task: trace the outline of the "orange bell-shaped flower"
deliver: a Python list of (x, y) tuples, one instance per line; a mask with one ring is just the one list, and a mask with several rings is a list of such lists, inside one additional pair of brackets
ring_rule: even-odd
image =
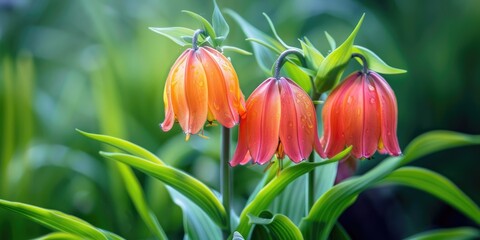
[(240, 164), (245, 164), (252, 158), (254, 163), (263, 164), (269, 161), (276, 152), (278, 159), (286, 155), (293, 161), (297, 163), (305, 159), (309, 156), (313, 149), (322, 156), (324, 156), (319, 140), (317, 130), (317, 125), (315, 109), (309, 96), (304, 90), (291, 80), (287, 78), (282, 77), (278, 79), (274, 78), (269, 78), (256, 88), (247, 101), (246, 106), (246, 113), (242, 116), (239, 127), (239, 136), (237, 148), (230, 163), (233, 166)]
[(325, 152), (328, 157), (332, 157), (341, 151), (347, 146), (354, 146), (350, 154), (357, 159), (369, 158), (374, 154), (376, 150), (383, 154), (387, 154), (398, 156), (401, 152), (396, 134), (397, 122), (397, 104), (395, 95), (393, 91), (386, 81), (379, 74), (365, 69), (364, 71), (351, 74), (333, 90), (326, 100), (322, 113), (324, 128), (324, 135), (321, 140)]
[(164, 90), (165, 116), (165, 120), (161, 125), (162, 131), (170, 131), (176, 118), (186, 135), (186, 139), (189, 139), (190, 134), (196, 134), (203, 129), (206, 120), (211, 123), (215, 120), (224, 126), (230, 128), (239, 123), (239, 115), (244, 113), (245, 109), (244, 105), (245, 103), (244, 97), (239, 87), (237, 75), (232, 65), (228, 59), (215, 49), (208, 47), (196, 47), (188, 49), (179, 57), (172, 67), (169, 73)]

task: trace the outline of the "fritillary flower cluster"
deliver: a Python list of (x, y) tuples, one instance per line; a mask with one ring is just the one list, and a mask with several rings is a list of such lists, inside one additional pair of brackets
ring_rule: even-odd
[[(231, 166), (242, 165), (251, 161), (258, 164), (268, 163), (275, 154), (278, 159), (288, 158), (297, 164), (308, 158), (314, 149), (322, 158), (331, 158), (349, 146), (353, 146), (349, 159), (360, 159), (371, 158), (375, 152), (397, 156), (401, 153), (396, 135), (397, 119), (397, 106), (395, 94), (386, 81), (377, 73), (368, 69), (364, 56), (357, 54), (351, 56), (362, 59), (364, 69), (349, 76), (332, 90), (325, 102), (322, 112), (324, 133), (320, 140), (318, 135), (316, 109), (309, 94), (291, 79), (279, 76), (280, 69), (289, 53), (304, 57), (298, 50), (287, 50), (281, 54), (276, 63), (275, 76), (267, 79), (256, 88), (246, 102), (240, 89), (236, 73), (230, 61), (222, 53), (211, 47), (196, 47), (196, 34), (191, 48), (186, 50), (173, 65), (168, 76), (164, 91), (165, 119), (161, 126), (164, 131), (169, 131), (177, 119), (188, 140), (191, 134), (199, 134), (207, 121), (210, 125), (215, 121), (229, 129), (239, 123), (239, 135), (237, 148), (230, 162)], [(351, 162), (343, 163), (350, 167), (357, 165)], [(342, 165), (339, 170), (346, 169)]]

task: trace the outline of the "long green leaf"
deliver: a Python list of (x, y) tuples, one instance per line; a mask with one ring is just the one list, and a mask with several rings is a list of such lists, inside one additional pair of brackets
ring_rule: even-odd
[(462, 146), (472, 145), (476, 144), (480, 144), (480, 135), (469, 135), (455, 132), (451, 131), (437, 130), (438, 131), (432, 131), (421, 135), (416, 138), (409, 144), (405, 150), (405, 155), (402, 164), (405, 164), (431, 153), (451, 148)]
[(54, 232), (56, 233), (52, 233), (33, 239), (34, 240), (80, 240), (85, 239), (80, 236), (74, 234), (61, 232)]
[[(388, 74), (397, 74), (406, 73), (406, 70), (401, 69), (392, 67), (387, 64), (379, 57), (372, 51), (364, 47), (355, 45), (353, 48), (352, 53), (357, 53), (361, 54), (366, 58), (368, 65), (369, 69), (370, 69), (379, 73)], [(360, 59), (356, 58), (360, 63), (362, 63)]]
[(286, 216), (281, 214), (276, 214), (274, 215), (267, 211), (263, 211), (258, 217), (249, 214), (250, 224), (256, 224), (252, 234), (252, 239), (296, 239), (300, 240), (304, 238), (296, 225)]
[(406, 240), (471, 240), (480, 238), (480, 231), (477, 229), (469, 227), (458, 227), (460, 228), (442, 229), (434, 230), (416, 234), (405, 239)]
[(400, 157), (391, 157), (386, 159), (370, 171), (359, 177), (349, 179), (335, 186), (329, 190), (316, 201), (308, 216), (304, 218), (300, 224), (300, 228), (305, 238), (322, 239), (327, 239), (332, 229), (338, 218), (346, 208), (353, 204), (359, 193), (368, 188), (375, 185), (399, 167), (424, 155), (445, 149), (458, 146), (476, 144), (480, 144), (480, 136), (475, 136), (445, 131), (434, 131), (420, 136), (413, 140), (410, 145), (406, 148), (405, 155)]
[(121, 153), (100, 152), (101, 155), (107, 158), (127, 164), (149, 175), (162, 181), (184, 195), (196, 204), (217, 224), (222, 227), (225, 227), (226, 217), (226, 212), (221, 203), (210, 189), (198, 180), (183, 172), (174, 168), (164, 165), (153, 163), (139, 157)]
[(330, 53), (320, 65), (318, 69), (317, 75), (315, 79), (315, 85), (317, 89), (317, 92), (322, 93), (329, 90), (335, 86), (338, 82), (351, 57), (354, 40), (359, 30), (364, 18), (363, 14), (361, 18), (354, 29), (350, 35), (340, 46)]
[(173, 188), (166, 186), (173, 200), (178, 206), (182, 208), (183, 213), (184, 229), (186, 235), (185, 239), (222, 239), (222, 233), (220, 229), (205, 212), (201, 209), (194, 203), (182, 194)]
[(78, 132), (87, 137), (109, 145), (131, 154), (148, 160), (158, 164), (164, 164), (164, 162), (154, 154), (147, 150), (135, 144), (125, 140), (107, 135), (89, 133), (78, 129), (76, 129)]
[(331, 159), (322, 162), (312, 163), (304, 162), (287, 168), (282, 171), (264, 187), (260, 190), (256, 196), (243, 210), (240, 216), (240, 220), (236, 230), (243, 236), (249, 236), (252, 227), (248, 220), (248, 215), (257, 215), (268, 207), (277, 195), (284, 190), (286, 186), (297, 178), (319, 166), (335, 162), (343, 158), (349, 154), (351, 147), (349, 147)]
[(393, 183), (415, 188), (431, 194), (444, 201), (460, 211), (467, 216), (480, 225), (480, 209), (472, 200), (448, 179), (439, 174), (426, 169), (415, 167), (403, 167), (393, 172), (384, 179), (381, 183)]
[[(13, 202), (0, 199), (0, 207), (24, 216), (45, 226), (51, 229), (80, 236), (87, 239), (109, 239), (102, 231), (85, 221), (76, 217), (57, 211), (42, 208), (35, 206), (17, 202)], [(116, 239), (122, 239), (121, 237), (111, 234)]]
[(181, 46), (187, 46), (191, 45), (191, 42), (185, 40), (185, 37), (192, 37), (195, 31), (191, 29), (182, 27), (172, 27), (164, 28), (150, 27), (149, 29), (168, 38)]

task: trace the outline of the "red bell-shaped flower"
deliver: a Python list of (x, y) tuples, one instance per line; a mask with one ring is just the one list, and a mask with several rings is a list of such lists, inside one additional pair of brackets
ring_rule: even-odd
[(351, 153), (353, 157), (360, 159), (369, 158), (374, 154), (376, 150), (383, 154), (387, 154), (398, 156), (401, 152), (396, 134), (397, 122), (397, 104), (395, 95), (393, 91), (386, 81), (378, 74), (372, 71), (364, 71), (351, 74), (331, 92), (326, 101), (322, 113), (324, 128), (324, 135), (321, 140), (323, 146), (327, 157), (332, 157), (341, 151), (347, 146), (353, 145)]
[(322, 156), (324, 156), (319, 140), (317, 130), (317, 125), (315, 109), (309, 96), (304, 90), (291, 80), (287, 78), (282, 77), (278, 79), (274, 78), (269, 78), (256, 88), (246, 102), (246, 111), (240, 120), (238, 145), (230, 164), (233, 166), (240, 164), (245, 164), (252, 158), (254, 163), (263, 164), (271, 160), (272, 156), (276, 153), (278, 158), (283, 158), (284, 154), (296, 163), (308, 158), (313, 149)]

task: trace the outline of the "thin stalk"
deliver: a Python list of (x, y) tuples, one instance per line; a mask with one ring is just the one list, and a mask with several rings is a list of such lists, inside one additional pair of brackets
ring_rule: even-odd
[(231, 232), (230, 217), (231, 208), (230, 205), (231, 194), (232, 184), (232, 180), (231, 169), (229, 164), (230, 150), (230, 129), (226, 127), (222, 127), (222, 133), (221, 156), (221, 171), (220, 173), (222, 202), (226, 212), (226, 227), (223, 233), (224, 235), (224, 239), (228, 238)]
[[(315, 169), (314, 169), (308, 173), (307, 188), (306, 210), (307, 217), (310, 209), (312, 208), (315, 201)], [(311, 163), (315, 162), (315, 150), (314, 152), (313, 150), (308, 159), (308, 162), (312, 162)], [(317, 109), (317, 105), (314, 105), (315, 112)]]

